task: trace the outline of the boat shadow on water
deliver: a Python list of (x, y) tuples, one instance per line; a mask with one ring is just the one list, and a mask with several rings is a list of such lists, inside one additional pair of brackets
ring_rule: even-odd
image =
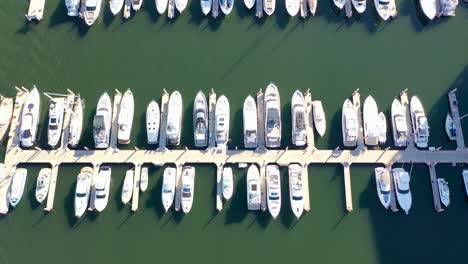
[(226, 214), (224, 224), (228, 225), (231, 224), (241, 223), (245, 218), (248, 212), (246, 207), (247, 203), (246, 197), (247, 193), (246, 175), (247, 169), (241, 169), (243, 170), (233, 168), (234, 174), (239, 177), (235, 177), (235, 182), (233, 195), (226, 209)]

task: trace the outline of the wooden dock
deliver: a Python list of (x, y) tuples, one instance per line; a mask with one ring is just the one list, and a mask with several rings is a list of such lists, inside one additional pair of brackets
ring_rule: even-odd
[(440, 195), (437, 182), (437, 179), (435, 167), (436, 163), (434, 162), (429, 162), (431, 163), (427, 163), (429, 170), (429, 174), (431, 186), (432, 193), (435, 210), (439, 212), (445, 211), (444, 210), (441, 204)]
[(261, 18), (263, 17), (263, 1), (256, 1), (256, 17), (260, 19)]
[(397, 206), (397, 200), (396, 196), (395, 187), (391, 170), (392, 168), (387, 166), (385, 169), (389, 174), (391, 179), (390, 184), (390, 194), (391, 198), (390, 205), (390, 209), (394, 212), (400, 211), (399, 210)]
[(410, 150), (415, 150), (416, 148), (414, 143), (413, 130), (412, 132), (411, 116), (410, 105), (407, 91), (406, 89), (400, 93), (400, 99), (402, 106), (406, 109), (406, 113), (407, 127), (408, 128), (407, 135), (407, 149)]
[(264, 112), (264, 95), (262, 91), (262, 89), (261, 88), (257, 94), (256, 106), (257, 104), (257, 117), (258, 121), (257, 128), (257, 151), (265, 151), (265, 133)]
[(303, 194), (304, 204), (304, 211), (309, 212), (310, 210), (310, 197), (309, 193), (308, 168), (306, 165), (304, 168), (303, 166), (302, 180), (304, 195)]
[(119, 131), (118, 118), (120, 109), (120, 105), (122, 94), (117, 90), (115, 90), (116, 92), (114, 96), (113, 106), (112, 115), (111, 137), (110, 140), (110, 148), (115, 149), (119, 148), (118, 147), (118, 129)]
[(179, 211), (181, 208), (181, 190), (182, 186), (181, 179), (183, 166), (181, 165), (180, 165), (176, 167), (176, 178), (175, 203), (175, 211)]
[(142, 164), (136, 164), (134, 170), (134, 175), (133, 190), (132, 195), (131, 210), (133, 211), (137, 211), (138, 209), (139, 201), (140, 187), (141, 167)]
[(305, 112), (306, 116), (305, 120), (307, 139), (307, 148), (311, 148), (314, 149), (315, 147), (314, 129), (313, 126), (314, 126), (312, 108), (312, 96), (309, 88), (304, 95), (305, 103)]
[(343, 164), (344, 172), (343, 176), (344, 178), (344, 183), (345, 199), (346, 209), (348, 212), (352, 212), (353, 210), (352, 193), (351, 184), (350, 165), (351, 164), (345, 163)]
[(164, 90), (161, 100), (161, 105), (160, 103), (161, 109), (161, 117), (159, 137), (159, 143), (158, 150), (161, 151), (167, 150), (166, 149), (167, 140), (166, 135), (167, 120), (168, 108), (169, 94)]
[(456, 134), (457, 150), (462, 151), (466, 149), (464, 141), (464, 139), (461, 122), (460, 113), (459, 111), (457, 98), (455, 93), (456, 89), (448, 93), (448, 96), (451, 114), (453, 120), (455, 124)]
[(212, 89), (209, 95), (209, 105), (208, 109), (209, 113), (208, 132), (209, 146), (211, 148), (215, 148), (216, 146), (216, 127), (215, 123), (216, 123), (215, 113), (217, 98), (216, 93)]
[(223, 199), (222, 178), (223, 166), (219, 166), (218, 164), (216, 172), (216, 187), (217, 191), (216, 196), (216, 208), (219, 213), (223, 208)]
[(357, 111), (358, 130), (357, 133), (358, 134), (357, 141), (357, 150), (362, 150), (365, 148), (364, 141), (363, 128), (362, 113), (361, 109), (360, 96), (359, 89), (358, 89), (353, 93), (352, 98), (353, 104)]

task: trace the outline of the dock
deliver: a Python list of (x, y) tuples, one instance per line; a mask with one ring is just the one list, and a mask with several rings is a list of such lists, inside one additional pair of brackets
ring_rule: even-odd
[(363, 128), (362, 113), (360, 100), (360, 96), (359, 89), (357, 89), (357, 90), (353, 92), (352, 98), (353, 104), (356, 109), (357, 113), (358, 129), (357, 146), (357, 150), (361, 151), (365, 148), (364, 141), (364, 137), (363, 132), (364, 132)]
[(347, 18), (351, 18), (352, 16), (352, 5), (351, 0), (345, 0), (344, 11), (345, 9), (345, 14)]
[(459, 111), (457, 98), (455, 93), (457, 89), (455, 89), (448, 93), (449, 104), (452, 118), (455, 124), (457, 149), (458, 151), (462, 151), (466, 149), (464, 141), (464, 138), (462, 129), (460, 113)]
[(132, 193), (131, 210), (133, 211), (137, 211), (138, 209), (139, 201), (140, 187), (141, 167), (142, 164), (137, 164), (139, 163), (135, 164), (134, 173), (133, 191)]
[(314, 149), (315, 147), (314, 129), (313, 128), (314, 124), (313, 120), (312, 105), (312, 96), (309, 88), (304, 95), (305, 103), (305, 116), (306, 114), (305, 122), (307, 138), (307, 148), (311, 148)]
[[(52, 164), (51, 169), (51, 173), (49, 186), (46, 204), (46, 207), (43, 209), (46, 211), (50, 211), (53, 209), (55, 194), (57, 180), (58, 174), (58, 164)], [(0, 210), (0, 213), (2, 213), (3, 209), (2, 207)]]
[(308, 166), (303, 166), (302, 176), (302, 180), (304, 195), (303, 194), (304, 204), (304, 211), (309, 212), (310, 210), (310, 198), (309, 191), (308, 170)]
[(256, 1), (255, 6), (256, 4), (256, 17), (260, 19), (261, 18), (263, 17), (263, 1)]
[(212, 16), (213, 18), (217, 18), (219, 14), (219, 1), (214, 1), (212, 2), (212, 6), (211, 10)]
[(43, 17), (43, 15), (45, 4), (45, 0), (30, 0), (29, 6), (28, 9), (27, 14), (25, 15), (27, 20), (30, 21), (36, 20), (37, 21), (41, 21)]
[(208, 132), (209, 144), (209, 148), (215, 148), (216, 146), (216, 124), (215, 112), (217, 99), (216, 94), (213, 89), (212, 89), (209, 95), (209, 105), (208, 109), (209, 113)]
[(416, 148), (414, 143), (413, 130), (412, 132), (411, 116), (410, 105), (408, 96), (407, 89), (406, 89), (400, 93), (400, 100), (402, 105), (406, 110), (406, 117), (408, 130), (407, 135), (407, 149), (410, 150), (415, 150)]
[(344, 172), (343, 176), (344, 178), (344, 183), (345, 199), (346, 209), (348, 212), (352, 212), (353, 210), (352, 193), (351, 184), (350, 165), (351, 164), (345, 163), (343, 164)]
[(260, 175), (260, 182), (261, 200), (261, 207), (260, 207), (262, 211), (266, 211), (267, 207), (267, 199), (266, 180), (266, 166), (264, 165), (262, 166), (260, 166), (260, 171), (259, 169)]
[(223, 208), (223, 195), (222, 182), (222, 178), (223, 166), (218, 165), (217, 167), (216, 174), (217, 174), (216, 179), (216, 187), (217, 191), (216, 196), (216, 208), (219, 213)]
[(164, 90), (161, 100), (161, 121), (160, 125), (159, 142), (158, 151), (162, 151), (166, 150), (166, 146), (167, 142), (166, 133), (167, 122), (168, 108), (169, 94)]
[(429, 170), (429, 174), (431, 186), (432, 193), (435, 210), (439, 212), (445, 211), (444, 210), (441, 204), (440, 195), (437, 182), (436, 170), (435, 167), (436, 163), (434, 162), (429, 162), (431, 163), (427, 163)]
[(398, 208), (397, 205), (397, 200), (396, 196), (395, 187), (393, 179), (393, 176), (391, 171), (391, 167), (386, 166), (385, 169), (389, 174), (391, 178), (390, 185), (390, 206), (390, 210), (391, 208), (392, 212), (396, 212), (400, 210)]
[(118, 129), (119, 131), (118, 119), (120, 108), (120, 104), (122, 95), (119, 90), (115, 90), (114, 100), (113, 100), (112, 121), (111, 133), (110, 142), (110, 148), (113, 149), (117, 149), (118, 145)]
[(61, 139), (61, 143), (59, 147), (60, 147), (65, 150), (68, 149), (69, 136), (70, 132), (70, 120), (75, 100), (75, 94), (71, 91), (69, 91), (69, 93), (66, 98), (65, 101), (65, 110), (63, 120), (63, 127)]
[(180, 165), (176, 167), (176, 177), (175, 196), (175, 211), (179, 211), (181, 208), (181, 190), (182, 186), (181, 179), (183, 166), (181, 165)]
[(258, 121), (257, 128), (257, 147), (256, 151), (261, 152), (265, 151), (265, 133), (264, 112), (264, 95), (262, 91), (262, 89), (261, 88), (257, 94), (256, 106), (257, 104), (257, 117)]

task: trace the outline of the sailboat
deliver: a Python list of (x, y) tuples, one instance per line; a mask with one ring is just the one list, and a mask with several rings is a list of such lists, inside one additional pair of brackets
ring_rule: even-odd
[(225, 148), (229, 140), (230, 117), (230, 108), (228, 99), (222, 94), (218, 99), (216, 105), (215, 115), (216, 125), (216, 145)]
[(39, 173), (36, 184), (35, 195), (36, 200), (40, 203), (44, 201), (48, 194), (49, 187), (51, 174), (51, 169), (49, 168), (42, 168)]
[(81, 7), (82, 11), (80, 16), (84, 19), (85, 23), (89, 26), (93, 25), (99, 16), (102, 3), (102, 0), (82, 0), (84, 1)]
[(54, 147), (58, 144), (61, 136), (63, 126), (64, 110), (64, 102), (62, 98), (53, 99), (50, 103), (49, 108), (48, 133), (47, 132), (48, 138), (48, 146)]
[(300, 6), (301, 1), (299, 0), (285, 0), (285, 3), (286, 9), (289, 15), (292, 17), (296, 16), (299, 12)]
[(222, 190), (223, 196), (225, 200), (229, 200), (232, 196), (234, 187), (233, 174), (232, 168), (228, 167), (224, 167), (222, 173)]
[(230, 14), (233, 8), (234, 4), (234, 0), (219, 0), (219, 5), (221, 9), (221, 10), (226, 16)]
[(266, 89), (264, 97), (265, 117), (265, 143), (266, 147), (272, 148), (276, 148), (280, 147), (281, 143), (281, 121), (280, 98), (278, 88), (271, 82)]
[(395, 99), (394, 98), (391, 109), (392, 122), (392, 126), (394, 145), (397, 147), (402, 147), (407, 145), (407, 142), (408, 130), (406, 112), (404, 108), (401, 104), (399, 100)]
[(303, 186), (302, 171), (302, 167), (298, 164), (291, 164), (288, 166), (289, 186), (290, 202), (291, 208), (295, 216), (299, 219), (303, 212), (304, 208), (304, 193)]
[(168, 211), (168, 209), (172, 206), (174, 199), (175, 195), (176, 175), (176, 168), (170, 167), (168, 167), (164, 170), (162, 187), (161, 194), (161, 199), (166, 212)]
[(24, 168), (17, 168), (15, 171), (11, 181), (11, 184), (9, 188), (7, 197), (8, 197), (11, 206), (16, 207), (19, 203), (20, 202), (23, 195), (27, 176), (27, 170)]
[(78, 16), (79, 14), (80, 8), (80, 4), (81, 0), (65, 0), (65, 5), (67, 9), (67, 15), (73, 17)]
[(21, 146), (28, 148), (33, 146), (35, 143), (38, 126), (39, 113), (40, 107), (40, 96), (38, 91), (35, 86), (29, 93), (28, 97), (23, 105), (21, 116), (20, 135), (20, 140)]
[(141, 168), (140, 181), (140, 185), (139, 183), (140, 189), (143, 193), (144, 192), (147, 190), (148, 186), (148, 167), (143, 167)]
[(357, 116), (357, 112), (354, 106), (349, 99), (346, 99), (343, 105), (342, 110), (342, 130), (343, 142), (344, 146), (356, 146), (357, 142), (357, 133), (358, 127)]
[[(267, 15), (270, 16), (274, 13), (276, 5), (276, 0), (263, 0), (263, 5), (264, 10)], [(258, 1), (262, 1), (262, 0), (258, 0)]]
[(121, 199), (123, 204), (127, 204), (130, 200), (132, 196), (133, 192), (134, 171), (133, 169), (130, 169), (126, 171), (126, 173), (122, 189)]
[(205, 16), (208, 15), (211, 10), (212, 2), (212, 0), (200, 0), (200, 4), (202, 12)]
[(110, 188), (111, 172), (111, 168), (108, 166), (101, 166), (98, 174), (95, 176), (94, 181), (94, 195), (93, 199), (95, 208), (98, 212), (102, 212), (108, 204)]
[(408, 172), (401, 168), (394, 168), (392, 171), (396, 194), (397, 199), (400, 206), (405, 212), (407, 214), (408, 214), (412, 204), (412, 198), (410, 188), (410, 178)]
[(257, 133), (258, 122), (257, 115), (257, 107), (255, 101), (252, 96), (249, 95), (244, 101), (243, 110), (243, 122), (244, 140), (244, 144), (245, 148), (257, 148), (257, 142), (258, 138)]
[(121, 11), (124, 4), (124, 0), (110, 0), (109, 3), (110, 8), (111, 12), (114, 16), (118, 14)]
[(363, 118), (364, 138), (365, 144), (369, 146), (374, 146), (378, 145), (379, 134), (378, 127), (378, 121), (379, 123), (377, 105), (373, 97), (369, 95), (364, 101), (363, 110)]
[(410, 103), (410, 107), (412, 124), (413, 134), (415, 143), (418, 148), (424, 148), (428, 147), (429, 132), (429, 128), (428, 121), (425, 114), (424, 109), (421, 102), (417, 96), (412, 96)]
[(383, 167), (378, 167), (374, 169), (375, 175), (375, 177), (377, 192), (380, 201), (384, 208), (387, 209), (389, 208), (391, 200), (391, 177), (389, 172)]
[(260, 180), (260, 176), (259, 171), (256, 165), (252, 164), (249, 168), (247, 174), (247, 206), (248, 210), (260, 210), (261, 200)]
[(440, 199), (442, 203), (445, 207), (448, 207), (450, 203), (450, 192), (449, 188), (448, 183), (445, 179), (441, 178), (438, 178), (437, 181), (439, 191)]
[(167, 142), (168, 145), (180, 145), (180, 140), (182, 121), (182, 99), (181, 94), (177, 91), (175, 91), (171, 94), (168, 105), (167, 124), (166, 128)]
[(205, 94), (201, 91), (199, 91), (196, 96), (194, 101), (193, 112), (193, 121), (194, 139), (194, 143), (195, 147), (206, 147), (208, 144), (208, 109)]
[(182, 209), (185, 214), (189, 213), (193, 205), (194, 189), (195, 181), (194, 183), (195, 173), (195, 168), (191, 166), (184, 166), (182, 171), (181, 182), (182, 186), (180, 187), (182, 188), (181, 193), (181, 203)]
[(94, 170), (90, 167), (85, 167), (81, 169), (81, 170), (77, 178), (75, 194), (74, 203), (75, 215), (78, 219), (83, 215), (86, 210), (88, 206), (90, 193), (91, 183), (91, 178)]
[(435, 17), (437, 13), (437, 5), (436, 0), (419, 0), (420, 5), (421, 9), (426, 17), (430, 20), (433, 20)]
[(93, 120), (93, 136), (96, 148), (101, 149), (105, 149), (109, 147), (109, 143), (111, 130), (112, 108), (112, 104), (109, 96), (106, 91), (99, 99), (97, 107), (96, 114)]
[(0, 109), (0, 144), (3, 142), (6, 137), (9, 128), (11, 123), (13, 111), (13, 99), (11, 98), (3, 97), (1, 98)]
[(305, 101), (302, 92), (296, 90), (292, 97), (291, 103), (292, 137), (292, 143), (297, 146), (303, 146), (307, 144), (307, 135), (305, 125), (305, 123), (307, 116), (305, 112)]
[(326, 121), (325, 114), (321, 101), (314, 101), (312, 102), (313, 114), (313, 119), (315, 128), (318, 134), (323, 137), (325, 133), (326, 129)]
[(385, 143), (387, 139), (387, 125), (386, 118), (384, 113), (380, 112), (378, 116), (378, 121), (377, 125), (378, 137), (379, 144), (385, 144)]
[(124, 94), (121, 100), (120, 104), (120, 108), (118, 118), (118, 144), (130, 144), (130, 136), (132, 128), (133, 121), (134, 115), (134, 99), (133, 94), (129, 88)]
[(68, 144), (72, 147), (76, 147), (78, 144), (82, 134), (83, 120), (83, 102), (80, 96), (78, 94), (78, 97), (73, 107), (73, 109), (70, 117), (69, 130), (69, 140)]
[(366, 0), (351, 0), (352, 3), (356, 11), (360, 14), (364, 13), (364, 12), (366, 9)]
[(155, 5), (157, 10), (159, 14), (163, 14), (166, 10), (168, 6), (168, 0), (155, 0)]
[(451, 113), (447, 113), (445, 124), (445, 130), (449, 139), (453, 141), (456, 140), (456, 128), (455, 123), (452, 118), (450, 114)]
[(149, 104), (146, 111), (146, 121), (147, 139), (147, 143), (150, 144), (154, 144), (158, 143), (159, 132), (160, 126), (160, 112), (158, 103), (154, 100), (152, 100)]
[[(244, 0), (244, 3), (248, 10), (249, 8), (249, 10), (252, 9), (255, 3), (255, 0)], [(263, 0), (259, 0), (257, 1), (261, 1)]]
[(267, 197), (267, 201), (268, 209), (273, 218), (276, 219), (279, 214), (281, 207), (281, 182), (278, 165), (266, 165), (266, 175)]

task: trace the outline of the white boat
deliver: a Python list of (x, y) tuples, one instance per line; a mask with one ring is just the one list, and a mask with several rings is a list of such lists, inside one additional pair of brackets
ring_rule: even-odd
[(457, 0), (440, 0), (440, 12), (441, 12), (443, 16), (455, 16), (455, 11), (459, 1)]
[(187, 7), (188, 1), (189, 0), (175, 0), (175, 6), (178, 11), (182, 14), (182, 13), (185, 9)]
[(465, 192), (467, 196), (468, 194), (468, 170), (466, 169), (465, 168), (462, 172), (463, 182), (464, 180)]
[(195, 168), (191, 166), (184, 166), (182, 171), (181, 182), (181, 203), (182, 209), (185, 214), (189, 213), (192, 207), (194, 194), (194, 187), (195, 181), (194, 183), (195, 173)]
[(232, 196), (234, 187), (234, 183), (233, 176), (232, 168), (228, 167), (224, 167), (222, 173), (222, 186), (223, 196), (225, 200), (229, 200)]
[(141, 6), (142, 6), (143, 0), (132, 0), (132, 2), (131, 2), (133, 10), (137, 11), (140, 10)]
[(13, 106), (14, 106), (12, 98), (2, 97), (2, 99), (0, 105), (0, 144), (3, 142), (6, 137), (9, 128), (11, 123), (13, 111)]
[(80, 4), (81, 0), (65, 0), (65, 4), (67, 9), (67, 15), (73, 17), (78, 16), (79, 14), (80, 8)]
[(351, 0), (352, 3), (356, 11), (360, 14), (364, 13), (364, 12), (366, 9), (366, 0)]
[(194, 139), (194, 143), (195, 147), (206, 147), (208, 144), (208, 109), (205, 94), (201, 91), (199, 91), (196, 96), (194, 101), (193, 112), (193, 123)]
[(260, 176), (259, 171), (256, 165), (252, 164), (249, 168), (247, 174), (247, 206), (248, 210), (260, 210), (261, 201)]
[(124, 4), (124, 0), (110, 0), (109, 3), (110, 8), (111, 12), (114, 16), (118, 14), (122, 9)]
[(132, 196), (133, 191), (134, 171), (133, 169), (130, 169), (126, 171), (126, 173), (122, 189), (121, 199), (123, 204), (127, 204), (130, 200)]
[(306, 121), (307, 116), (305, 110), (305, 102), (303, 94), (297, 89), (292, 96), (291, 105), (291, 109), (292, 131), (292, 143), (296, 146), (303, 146), (307, 144)]
[(314, 101), (312, 102), (313, 114), (313, 119), (315, 128), (318, 134), (323, 137), (325, 133), (326, 129), (326, 121), (325, 114), (321, 101)]
[(82, 0), (84, 1), (81, 7), (82, 10), (81, 15), (87, 25), (89, 26), (93, 25), (99, 16), (102, 3), (102, 0)]
[(166, 128), (167, 142), (168, 145), (179, 145), (180, 143), (181, 132), (182, 120), (182, 99), (181, 94), (177, 91), (175, 91), (171, 94), (168, 105), (167, 124)]
[(445, 124), (445, 130), (449, 139), (453, 141), (456, 140), (456, 130), (455, 123), (452, 118), (450, 114), (451, 113), (447, 113)]
[(381, 18), (385, 21), (386, 21), (391, 17), (395, 16), (397, 11), (396, 10), (395, 0), (374, 0), (374, 4), (377, 12)]
[(108, 204), (110, 188), (111, 172), (111, 168), (108, 166), (101, 166), (99, 172), (95, 177), (94, 180), (94, 205), (95, 209), (99, 212), (102, 212)]
[(130, 144), (130, 138), (132, 127), (134, 116), (134, 100), (133, 93), (128, 89), (124, 94), (121, 100), (120, 104), (120, 108), (118, 118), (118, 144)]
[(44, 201), (48, 194), (49, 187), (51, 174), (51, 169), (49, 168), (42, 168), (39, 173), (36, 184), (35, 195), (36, 200), (40, 203)]
[(333, 0), (334, 3), (337, 8), (341, 10), (341, 8), (342, 10), (345, 4), (346, 0)]
[(433, 20), (435, 17), (437, 13), (437, 7), (436, 0), (419, 0), (420, 5), (421, 9), (426, 17), (430, 20)]
[(378, 116), (378, 121), (377, 125), (378, 137), (379, 144), (385, 144), (385, 143), (387, 139), (387, 123), (385, 115), (383, 112), (380, 112)]
[(373, 97), (369, 95), (364, 101), (363, 110), (363, 123), (364, 141), (366, 145), (370, 146), (374, 146), (378, 145), (379, 134), (378, 127), (379, 120), (378, 117), (378, 110), (377, 105)]
[(450, 203), (450, 192), (449, 188), (448, 183), (445, 179), (441, 178), (438, 178), (437, 181), (439, 191), (440, 199), (442, 203), (445, 207), (448, 207)]
[(69, 130), (69, 142), (68, 142), (71, 147), (76, 147), (79, 143), (80, 137), (81, 139), (83, 124), (83, 101), (82, 101), (80, 96), (79, 95), (75, 103), (70, 117)]
[(15, 171), (11, 181), (11, 184), (9, 188), (7, 197), (8, 197), (11, 206), (16, 207), (19, 203), (23, 195), (27, 176), (27, 170), (24, 168), (17, 168)]
[(253, 97), (249, 95), (244, 101), (243, 110), (243, 122), (244, 142), (245, 148), (257, 148), (257, 137), (258, 139), (257, 132), (258, 123), (257, 112), (257, 108), (256, 103)]
[(228, 99), (222, 94), (218, 99), (216, 104), (215, 117), (216, 122), (215, 126), (216, 134), (216, 140), (217, 146), (226, 147), (229, 140), (230, 117), (230, 107)]
[(407, 214), (408, 214), (412, 204), (412, 198), (410, 188), (410, 178), (408, 172), (401, 168), (396, 168), (392, 170), (392, 171), (395, 188), (396, 194), (397, 199), (400, 206), (405, 212)]
[(47, 135), (48, 137), (48, 146), (54, 147), (58, 144), (61, 136), (63, 126), (64, 110), (64, 101), (62, 98), (52, 99), (49, 106), (49, 114)]
[(200, 4), (202, 12), (205, 16), (208, 15), (211, 10), (212, 2), (212, 0), (200, 0)]
[(109, 143), (111, 130), (112, 112), (112, 104), (109, 96), (106, 91), (99, 99), (97, 107), (96, 114), (93, 120), (93, 136), (96, 149), (105, 149), (109, 147)]
[(34, 20), (38, 21), (42, 21), (45, 5), (45, 0), (30, 0), (29, 3), (27, 14), (25, 15), (26, 19), (30, 22)]
[(39, 115), (40, 105), (40, 96), (38, 91), (35, 86), (30, 92), (24, 104), (22, 109), (20, 131), (20, 136), (21, 146), (26, 147), (32, 147), (35, 143), (38, 126)]
[(378, 167), (374, 170), (375, 174), (375, 178), (376, 184), (377, 194), (381, 203), (385, 209), (388, 209), (390, 205), (391, 199), (391, 176), (389, 172), (383, 167)]
[(281, 181), (280, 176), (279, 169), (278, 165), (266, 165), (266, 177), (267, 197), (267, 201), (268, 209), (273, 218), (276, 219), (280, 212), (281, 206)]
[(307, 1), (309, 8), (309, 9), (312, 15), (315, 16), (316, 11), (317, 7), (317, 2), (319, 1), (315, 0), (308, 0), (308, 3)]
[(285, 0), (285, 3), (286, 9), (289, 15), (292, 17), (296, 16), (299, 12), (300, 6), (301, 1), (299, 0)]
[(295, 216), (299, 219), (303, 212), (304, 208), (304, 193), (303, 186), (302, 171), (302, 167), (298, 164), (290, 164), (288, 167), (289, 182), (289, 186), (290, 202), (291, 208)]
[(167, 9), (168, 5), (168, 0), (155, 0), (155, 2), (156, 8), (159, 14), (163, 14)]
[(233, 8), (234, 4), (234, 0), (219, 0), (219, 5), (221, 10), (225, 15), (229, 15), (231, 12)]
[(148, 167), (143, 167), (141, 168), (140, 181), (140, 189), (143, 193), (144, 192), (147, 190), (148, 186)]
[(343, 105), (342, 110), (342, 130), (343, 142), (344, 146), (356, 146), (357, 142), (358, 123), (357, 118), (357, 112), (354, 106), (350, 100), (346, 99)]
[(276, 148), (280, 147), (281, 143), (281, 135), (282, 131), (281, 126), (281, 113), (280, 96), (277, 87), (272, 83), (270, 83), (265, 92), (264, 97), (265, 116), (264, 120), (265, 124), (265, 143), (266, 147), (272, 148)]
[(167, 167), (164, 171), (162, 187), (161, 194), (161, 199), (166, 212), (168, 211), (168, 209), (172, 206), (174, 199), (175, 195), (176, 177), (176, 168), (171, 167)]
[[(244, 3), (247, 8), (248, 9), (252, 9), (255, 3), (255, 0), (244, 0)], [(263, 0), (258, 0), (261, 1)]]
[(154, 100), (152, 100), (149, 104), (146, 111), (146, 121), (147, 139), (147, 143), (150, 144), (154, 144), (158, 143), (159, 132), (160, 126), (160, 120), (161, 116), (159, 107), (158, 103)]
[(405, 109), (401, 104), (399, 100), (395, 99), (394, 98), (391, 109), (392, 122), (392, 126), (394, 145), (398, 147), (402, 147), (407, 145), (408, 129), (406, 113)]
[(86, 210), (88, 206), (90, 196), (91, 182), (93, 171), (92, 167), (85, 167), (81, 169), (79, 174), (77, 178), (75, 194), (74, 203), (75, 217), (79, 218), (83, 215)]
[(414, 141), (417, 147), (424, 148), (428, 147), (429, 132), (429, 128), (428, 121), (425, 114), (424, 109), (421, 102), (417, 96), (412, 96), (410, 103), (410, 108), (411, 116)]
[[(269, 16), (270, 16), (274, 13), (276, 5), (276, 0), (263, 0), (263, 6), (265, 13)], [(260, 1), (262, 0), (258, 0)]]

